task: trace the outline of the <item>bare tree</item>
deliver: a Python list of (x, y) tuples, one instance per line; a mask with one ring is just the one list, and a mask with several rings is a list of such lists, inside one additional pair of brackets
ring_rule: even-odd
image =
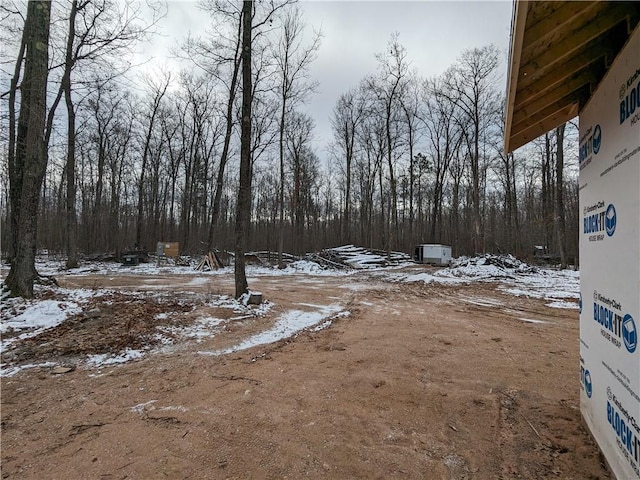
[(341, 225), (341, 233), (340, 237), (342, 242), (351, 243), (351, 232), (352, 190), (351, 186), (352, 180), (352, 165), (355, 157), (356, 139), (356, 130), (359, 126), (365, 114), (364, 96), (361, 89), (348, 91), (340, 96), (334, 108), (331, 120), (335, 140), (339, 155), (344, 157), (345, 167), (345, 189), (344, 202)]
[(414, 241), (414, 198), (415, 176), (416, 171), (415, 164), (414, 150), (422, 133), (420, 127), (419, 121), (421, 112), (419, 83), (417, 75), (413, 74), (408, 78), (406, 94), (400, 98), (400, 105), (404, 114), (404, 122), (406, 125), (408, 156), (409, 160), (408, 185), (409, 214), (408, 239), (412, 244)]
[(505, 153), (503, 147), (502, 137), (504, 130), (504, 109), (506, 104), (503, 100), (500, 118), (501, 135), (493, 141), (493, 147), (497, 153), (498, 161), (495, 166), (496, 174), (502, 185), (504, 203), (503, 208), (503, 214), (504, 220), (503, 225), (506, 247), (513, 252), (517, 253), (521, 250), (520, 239), (520, 224), (518, 211), (517, 183), (516, 176), (518, 162), (514, 153)]
[[(356, 168), (361, 198), (360, 214), (361, 226), (361, 238), (364, 244), (371, 247), (375, 245), (386, 246), (385, 213), (383, 174), (383, 166), (386, 153), (386, 145), (385, 122), (384, 118), (376, 114), (376, 110), (368, 110), (359, 130), (357, 130), (357, 143), (362, 154), (356, 158)], [(375, 209), (376, 181), (379, 181), (378, 193), (380, 210)], [(376, 217), (380, 218), (377, 229), (375, 225)]]
[(250, 216), (252, 171), (251, 158), (251, 121), (252, 99), (252, 32), (253, 2), (249, 0), (244, 0), (242, 15), (243, 24), (242, 35), (242, 102), (240, 180), (238, 194), (236, 217), (235, 248), (235, 293), (236, 299), (248, 292), (248, 286), (245, 268), (245, 255)]
[(305, 164), (309, 157), (311, 152), (310, 143), (312, 139), (314, 124), (312, 118), (306, 115), (293, 111), (289, 117), (286, 132), (286, 143), (288, 158), (289, 159), (293, 178), (293, 182), (291, 194), (291, 217), (293, 220), (294, 253), (301, 253), (300, 243), (303, 233), (304, 197), (303, 189), (309, 185), (304, 185), (305, 177)]
[(201, 2), (200, 6), (209, 13), (215, 26), (216, 35), (211, 35), (204, 39), (188, 38), (183, 48), (189, 59), (218, 81), (225, 91), (226, 100), (223, 106), (224, 126), (223, 146), (220, 154), (214, 188), (208, 237), (208, 250), (213, 250), (216, 243), (216, 235), (220, 214), (221, 201), (224, 189), (224, 180), (226, 168), (229, 159), (234, 128), (237, 124), (236, 99), (239, 83), (241, 63), (242, 29), (242, 8), (232, 3), (212, 2)]
[(148, 109), (143, 142), (143, 147), (140, 172), (137, 184), (138, 194), (137, 207), (136, 237), (135, 241), (137, 246), (141, 247), (143, 224), (143, 196), (144, 192), (145, 176), (150, 155), (152, 138), (158, 115), (159, 115), (161, 103), (171, 81), (171, 76), (168, 71), (158, 82), (148, 80), (151, 91), (150, 103)]
[(96, 71), (101, 62), (109, 62), (109, 69), (104, 78), (97, 78), (94, 74), (94, 80), (89, 82), (89, 88), (99, 88), (101, 84), (108, 82), (123, 74), (130, 68), (126, 63), (119, 69), (112, 61), (116, 54), (121, 54), (135, 42), (141, 40), (157, 22), (158, 9), (154, 8), (152, 21), (147, 24), (138, 23), (142, 12), (125, 5), (121, 7), (110, 0), (71, 0), (68, 21), (68, 26), (61, 81), (47, 118), (46, 145), (48, 146), (54, 126), (54, 120), (59, 102), (64, 95), (67, 117), (67, 151), (65, 171), (66, 175), (66, 240), (67, 268), (77, 267), (77, 224), (76, 201), (75, 156), (76, 128), (76, 100), (73, 94), (73, 85), (82, 81), (72, 81), (72, 73), (86, 65)]
[(464, 139), (467, 146), (472, 184), (473, 234), (474, 250), (479, 251), (485, 249), (482, 225), (481, 208), (481, 177), (482, 173), (481, 158), (481, 145), (483, 132), (491, 122), (492, 110), (495, 110), (495, 92), (493, 78), (498, 65), (498, 49), (494, 46), (488, 46), (481, 48), (476, 48), (464, 51), (458, 61), (447, 74), (452, 90), (452, 100), (462, 114), (458, 122), (463, 128)]
[(442, 241), (442, 207), (445, 179), (449, 172), (450, 165), (456, 155), (462, 140), (461, 132), (455, 121), (455, 106), (449, 99), (446, 82), (441, 79), (435, 79), (425, 82), (425, 114), (423, 118), (427, 133), (428, 145), (432, 160), (432, 176), (434, 184), (433, 188), (430, 237), (432, 241)]
[(560, 258), (561, 268), (567, 268), (566, 241), (566, 230), (564, 196), (564, 149), (565, 123), (555, 129), (556, 143), (556, 196), (554, 206), (554, 222), (555, 226)]
[(320, 46), (321, 34), (316, 32), (308, 46), (304, 44), (303, 34), (305, 26), (300, 9), (296, 6), (285, 14), (283, 21), (281, 36), (273, 55), (277, 66), (278, 76), (278, 91), (280, 103), (279, 128), (280, 189), (279, 194), (280, 209), (279, 214), (279, 229), (278, 262), (282, 267), (282, 253), (284, 241), (284, 199), (285, 169), (285, 130), (288, 115), (297, 104), (304, 101), (317, 88), (317, 83), (309, 80), (309, 66), (315, 59)]
[(375, 55), (379, 65), (379, 76), (370, 78), (367, 84), (382, 106), (382, 113), (385, 123), (386, 157), (390, 182), (390, 218), (393, 222), (393, 227), (390, 226), (386, 245), (388, 252), (397, 246), (396, 242), (399, 236), (399, 229), (397, 199), (397, 181), (395, 171), (396, 149), (399, 137), (397, 124), (400, 107), (400, 99), (405, 93), (409, 65), (406, 50), (399, 42), (399, 33), (394, 33), (391, 38), (385, 52)]
[(76, 33), (75, 26), (78, 4), (78, 0), (72, 0), (69, 18), (69, 26), (65, 56), (65, 65), (60, 89), (64, 91), (65, 101), (67, 112), (67, 156), (66, 167), (67, 194), (66, 205), (67, 213), (66, 217), (67, 237), (67, 257), (66, 268), (77, 268), (77, 227), (76, 204), (75, 167), (76, 114), (72, 98), (71, 81), (71, 73), (74, 63), (74, 44)]
[(13, 255), (10, 271), (6, 279), (6, 283), (12, 295), (33, 298), (33, 284), (37, 277), (35, 261), (38, 212), (40, 191), (47, 164), (46, 147), (44, 139), (48, 69), (48, 54), (51, 2), (31, 0), (28, 4), (22, 42), (24, 46), (20, 50), (25, 52), (24, 78), (21, 87), (21, 100), (16, 139), (15, 152), (9, 167)]

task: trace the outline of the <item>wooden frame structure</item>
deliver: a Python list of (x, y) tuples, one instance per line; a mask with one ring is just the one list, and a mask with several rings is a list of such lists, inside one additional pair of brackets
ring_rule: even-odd
[(522, 1), (514, 1), (508, 76), (504, 147), (506, 152), (510, 152), (575, 117), (585, 104), (640, 20), (640, 2), (574, 1)]

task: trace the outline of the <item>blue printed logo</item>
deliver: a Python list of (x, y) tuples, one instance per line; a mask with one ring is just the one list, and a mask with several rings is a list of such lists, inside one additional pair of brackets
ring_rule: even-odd
[(582, 313), (582, 296), (580, 291), (579, 296), (579, 313)]
[(635, 323), (633, 317), (629, 314), (624, 316), (622, 323), (622, 335), (625, 346), (627, 350), (631, 353), (635, 352), (637, 345), (638, 339), (638, 335)]
[(585, 370), (584, 372), (583, 385), (588, 398), (591, 398), (592, 394), (592, 383), (591, 376), (589, 370)]
[(615, 232), (617, 221), (617, 217), (615, 208), (613, 204), (609, 204), (606, 211), (605, 216), (605, 226), (606, 232), (609, 237), (613, 236)]
[(592, 146), (594, 154), (598, 154), (598, 153), (600, 149), (602, 137), (602, 133), (600, 125), (599, 124), (594, 128), (593, 139), (593, 144)]

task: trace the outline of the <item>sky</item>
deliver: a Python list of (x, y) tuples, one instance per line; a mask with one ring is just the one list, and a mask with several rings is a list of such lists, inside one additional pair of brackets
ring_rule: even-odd
[[(316, 150), (321, 158), (326, 157), (326, 149), (332, 138), (330, 118), (334, 105), (341, 94), (354, 87), (367, 75), (376, 71), (375, 54), (384, 51), (392, 34), (398, 31), (400, 43), (406, 48), (410, 64), (422, 77), (439, 75), (452, 65), (463, 50), (493, 44), (504, 53), (500, 80), (506, 89), (506, 63), (509, 41), (512, 1), (342, 1), (302, 0), (300, 4), (311, 34), (313, 29), (322, 31), (323, 35), (318, 57), (310, 68), (311, 77), (319, 83), (318, 92), (309, 99), (306, 110), (316, 121), (315, 140)], [(150, 50), (155, 57), (154, 63), (163, 64), (170, 63), (169, 52), (189, 33), (204, 34), (209, 18), (197, 8), (196, 1), (168, 1), (168, 13), (159, 26), (163, 35), (155, 38)]]

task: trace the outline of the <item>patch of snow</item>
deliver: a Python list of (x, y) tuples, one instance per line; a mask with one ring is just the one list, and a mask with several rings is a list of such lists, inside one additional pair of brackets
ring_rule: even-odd
[(42, 330), (56, 326), (66, 319), (67, 317), (82, 312), (79, 306), (76, 302), (71, 302), (52, 300), (35, 300), (30, 302), (22, 312), (14, 317), (4, 318), (0, 327), (0, 332), (4, 333), (10, 329), (18, 330), (31, 329), (37, 329)]
[(318, 274), (322, 273), (326, 270), (317, 263), (310, 261), (304, 260), (301, 260), (290, 263), (284, 270), (291, 270), (297, 273), (314, 274)]
[(320, 331), (327, 328), (332, 325), (332, 320), (326, 320), (326, 321), (322, 323), (311, 329), (311, 330), (315, 332)]
[(409, 275), (401, 278), (402, 281), (411, 283), (414, 282), (432, 283), (447, 284), (466, 284), (470, 282), (470, 279), (464, 278), (451, 277), (441, 276), (437, 276), (433, 274), (425, 273), (421, 273), (419, 274)]
[(385, 274), (389, 280), (394, 281), (452, 284), (459, 283), (470, 283), (476, 281), (501, 283), (498, 289), (508, 294), (516, 296), (523, 296), (548, 300), (547, 306), (554, 308), (578, 308), (577, 303), (570, 301), (579, 299), (580, 280), (579, 271), (543, 269), (530, 266), (510, 255), (487, 255), (477, 257), (461, 257), (454, 260), (451, 267), (438, 270), (432, 274), (426, 273), (404, 276), (396, 274)]
[(570, 270), (540, 270), (539, 274), (520, 275), (504, 283), (507, 284), (498, 288), (509, 294), (516, 296), (525, 296), (531, 298), (538, 298), (548, 300), (547, 306), (554, 308), (579, 308), (577, 302), (579, 298), (580, 284), (579, 272)]
[(35, 368), (48, 368), (52, 367), (57, 364), (53, 362), (43, 362), (45, 363), (33, 364), (18, 365), (7, 367), (3, 364), (0, 368), (0, 377), (10, 377), (18, 373), (23, 370)]
[(144, 356), (144, 352), (140, 350), (130, 349), (126, 349), (123, 353), (118, 355), (106, 354), (97, 354), (88, 356), (87, 361), (87, 365), (94, 367), (112, 365), (125, 363), (134, 360), (142, 358)]
[(528, 323), (541, 324), (549, 323), (549, 322), (541, 320), (532, 319), (524, 318), (520, 318), (520, 320)]
[[(227, 321), (212, 317), (202, 317), (196, 321), (193, 325), (183, 326), (158, 326), (157, 329), (162, 333), (169, 334), (173, 336), (177, 336), (190, 339), (195, 339), (198, 343), (204, 340), (203, 339), (212, 337), (220, 331), (220, 325), (225, 323)], [(173, 343), (169, 340), (161, 336), (162, 343)]]
[(156, 408), (152, 405), (158, 401), (156, 400), (150, 400), (150, 401), (138, 404), (130, 408), (132, 412), (140, 414), (144, 414), (147, 410), (153, 410)]
[(257, 334), (232, 347), (220, 351), (210, 352), (201, 351), (197, 353), (204, 355), (219, 355), (237, 352), (256, 346), (273, 343), (292, 336), (302, 330), (318, 324), (329, 317), (336, 314), (341, 311), (341, 307), (337, 305), (322, 306), (319, 310), (308, 312), (298, 310), (294, 310), (286, 312), (277, 319), (273, 327)]
[(494, 299), (487, 298), (471, 297), (466, 298), (461, 298), (464, 302), (480, 306), (493, 307), (499, 306), (503, 306), (504, 304), (498, 300)]
[(170, 406), (162, 407), (158, 408), (158, 410), (163, 411), (173, 411), (186, 412), (190, 410), (188, 409), (190, 408), (179, 405), (180, 406)]
[(579, 310), (579, 304), (576, 302), (570, 302), (559, 300), (557, 301), (551, 302), (546, 304), (546, 306), (553, 308), (568, 309), (574, 309)]

